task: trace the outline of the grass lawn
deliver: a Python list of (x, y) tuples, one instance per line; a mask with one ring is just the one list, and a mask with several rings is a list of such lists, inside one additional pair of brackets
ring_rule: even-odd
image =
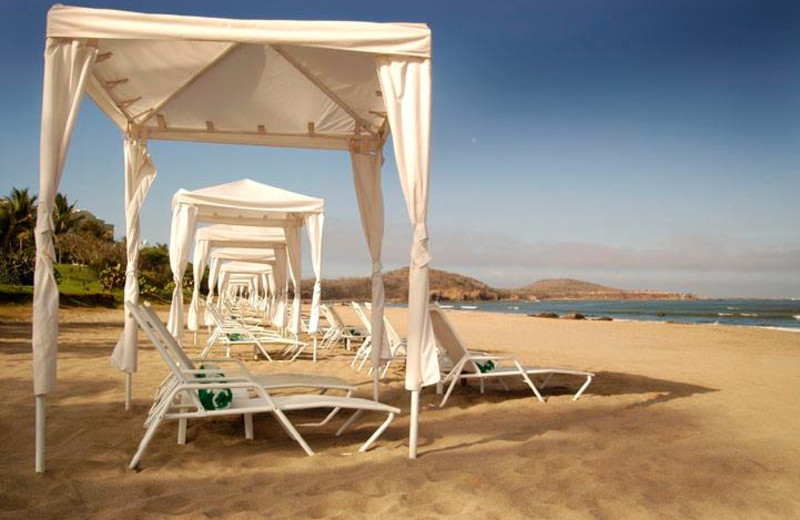
[(61, 276), (59, 283), (59, 291), (64, 294), (78, 295), (104, 292), (103, 288), (92, 270), (88, 266), (83, 266), (62, 264), (58, 264), (54, 266), (56, 270)]
[[(110, 307), (122, 305), (123, 293), (122, 289), (114, 289), (110, 294), (105, 291), (92, 270), (88, 267), (63, 264), (55, 264), (55, 270), (61, 275), (58, 285), (62, 305), (75, 306), (99, 306)], [(0, 302), (13, 303), (32, 302), (33, 286), (24, 286), (0, 284)]]

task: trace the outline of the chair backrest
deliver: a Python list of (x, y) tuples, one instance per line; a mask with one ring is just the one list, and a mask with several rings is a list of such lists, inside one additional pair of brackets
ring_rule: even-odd
[[(145, 307), (141, 305), (137, 305), (130, 301), (125, 302), (126, 307), (150, 340), (169, 368), (174, 377), (182, 382), (186, 380), (182, 372), (178, 363), (173, 357), (165, 341), (165, 337), (172, 337), (163, 325), (157, 318), (153, 321), (152, 316)], [(187, 368), (191, 368), (190, 364)]]
[[(429, 304), (429, 311), (435, 338), (439, 344), (445, 351), (452, 362), (456, 364), (460, 362), (462, 358), (468, 355), (468, 351), (465, 344), (461, 339), (458, 334), (441, 308), (436, 304)], [(469, 362), (464, 366), (464, 371), (469, 372), (478, 372), (479, 370), (474, 362)]]
[(207, 306), (209, 312), (213, 320), (217, 326), (222, 327), (225, 321), (221, 314), (219, 310), (213, 303)]
[(327, 304), (321, 304), (320, 309), (327, 322), (329, 327), (335, 328), (339, 328), (339, 326), (336, 322), (335, 318), (331, 315), (331, 311)]
[(196, 369), (194, 364), (183, 349), (168, 331), (148, 302), (139, 305), (142, 313), (146, 315), (148, 322), (156, 333), (161, 337), (163, 343), (179, 365), (187, 369)]
[(397, 332), (388, 318), (388, 317), (384, 312), (384, 328), (391, 346), (396, 346), (401, 344), (403, 340)]
[(342, 318), (338, 311), (334, 306), (330, 306), (329, 311), (336, 324), (341, 330), (345, 332), (348, 330), (346, 324)]
[(371, 321), (363, 309), (358, 303), (353, 301), (351, 304), (356, 314), (362, 323), (366, 330), (368, 335), (371, 335), (372, 333)]

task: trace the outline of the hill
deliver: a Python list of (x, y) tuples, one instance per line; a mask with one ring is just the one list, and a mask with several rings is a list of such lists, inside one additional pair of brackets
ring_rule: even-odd
[[(651, 291), (632, 291), (614, 288), (579, 280), (565, 278), (557, 279), (543, 279), (517, 289), (498, 289), (474, 278), (455, 273), (432, 269), (430, 273), (430, 291), (432, 299), (444, 301), (493, 301), (505, 299), (515, 300), (524, 299), (591, 299), (595, 300), (612, 299), (694, 299), (692, 294)], [(367, 277), (324, 280), (322, 286), (322, 297), (326, 300), (368, 300), (371, 296), (371, 280)], [(387, 301), (407, 301), (408, 293), (408, 267), (383, 273)], [(303, 298), (310, 298), (314, 280), (307, 279), (302, 281)]]
[(681, 299), (694, 298), (689, 294), (652, 291), (632, 291), (614, 288), (584, 281), (566, 278), (548, 279), (539, 280), (519, 289), (510, 292), (517, 297), (528, 299), (664, 299)]
[[(476, 279), (462, 275), (439, 270), (430, 269), (430, 292), (433, 299), (445, 301), (450, 300), (498, 300), (501, 296), (501, 292)], [(322, 297), (326, 300), (362, 300), (371, 298), (371, 279), (367, 277), (324, 280), (322, 286)], [(396, 301), (407, 301), (408, 295), (408, 279), (409, 271), (407, 267), (384, 273), (384, 283), (387, 300)], [(304, 297), (310, 297), (313, 286), (313, 280), (307, 279), (302, 281), (302, 291)]]

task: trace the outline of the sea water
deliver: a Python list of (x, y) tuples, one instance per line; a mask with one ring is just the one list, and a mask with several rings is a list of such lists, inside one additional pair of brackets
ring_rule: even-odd
[(700, 324), (715, 324), (800, 329), (800, 301), (788, 299), (773, 300), (761, 299), (703, 299), (699, 300), (547, 300), (535, 302), (521, 301), (475, 302), (441, 302), (441, 306), (456, 310), (527, 314), (552, 313), (563, 315), (571, 313), (580, 313), (588, 318), (607, 317), (617, 320), (654, 321)]

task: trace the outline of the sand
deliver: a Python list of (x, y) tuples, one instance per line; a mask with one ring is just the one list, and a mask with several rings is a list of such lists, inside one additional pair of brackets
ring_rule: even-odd
[[(58, 390), (49, 397), (47, 473), (33, 473), (33, 415), (29, 308), (0, 306), (0, 518), (114, 518), (505, 518), (681, 518), (713, 519), (800, 518), (800, 333), (732, 327), (641, 323), (563, 321), (475, 312), (450, 312), (451, 318), (470, 347), (513, 354), (525, 363), (583, 368), (597, 372), (596, 380), (579, 401), (572, 402), (569, 393), (574, 380), (558, 380), (546, 404), (539, 403), (524, 386), (490, 387), (483, 396), (476, 387), (458, 387), (446, 408), (439, 409), (434, 388), (423, 392), (419, 459), (407, 460), (408, 402), (398, 367), (382, 390), (384, 398), (404, 411), (368, 454), (356, 451), (379, 421), (370, 416), (341, 439), (332, 436), (339, 423), (301, 430), (317, 454), (310, 458), (267, 416), (256, 417), (256, 440), (245, 441), (240, 419), (190, 422), (187, 446), (176, 445), (176, 424), (160, 429), (137, 472), (125, 469), (142, 433), (142, 422), (165, 368), (152, 347), (143, 338), (140, 371), (135, 378), (133, 411), (124, 411), (122, 376), (109, 366), (109, 353), (121, 329), (122, 310), (63, 309)], [(319, 361), (299, 360), (293, 364), (249, 361), (247, 348), (240, 353), (253, 370), (329, 372), (359, 384), (359, 394), (370, 396), (369, 378), (352, 370), (345, 351)], [(388, 312), (400, 331), (405, 329), (405, 311), (393, 308)]]

